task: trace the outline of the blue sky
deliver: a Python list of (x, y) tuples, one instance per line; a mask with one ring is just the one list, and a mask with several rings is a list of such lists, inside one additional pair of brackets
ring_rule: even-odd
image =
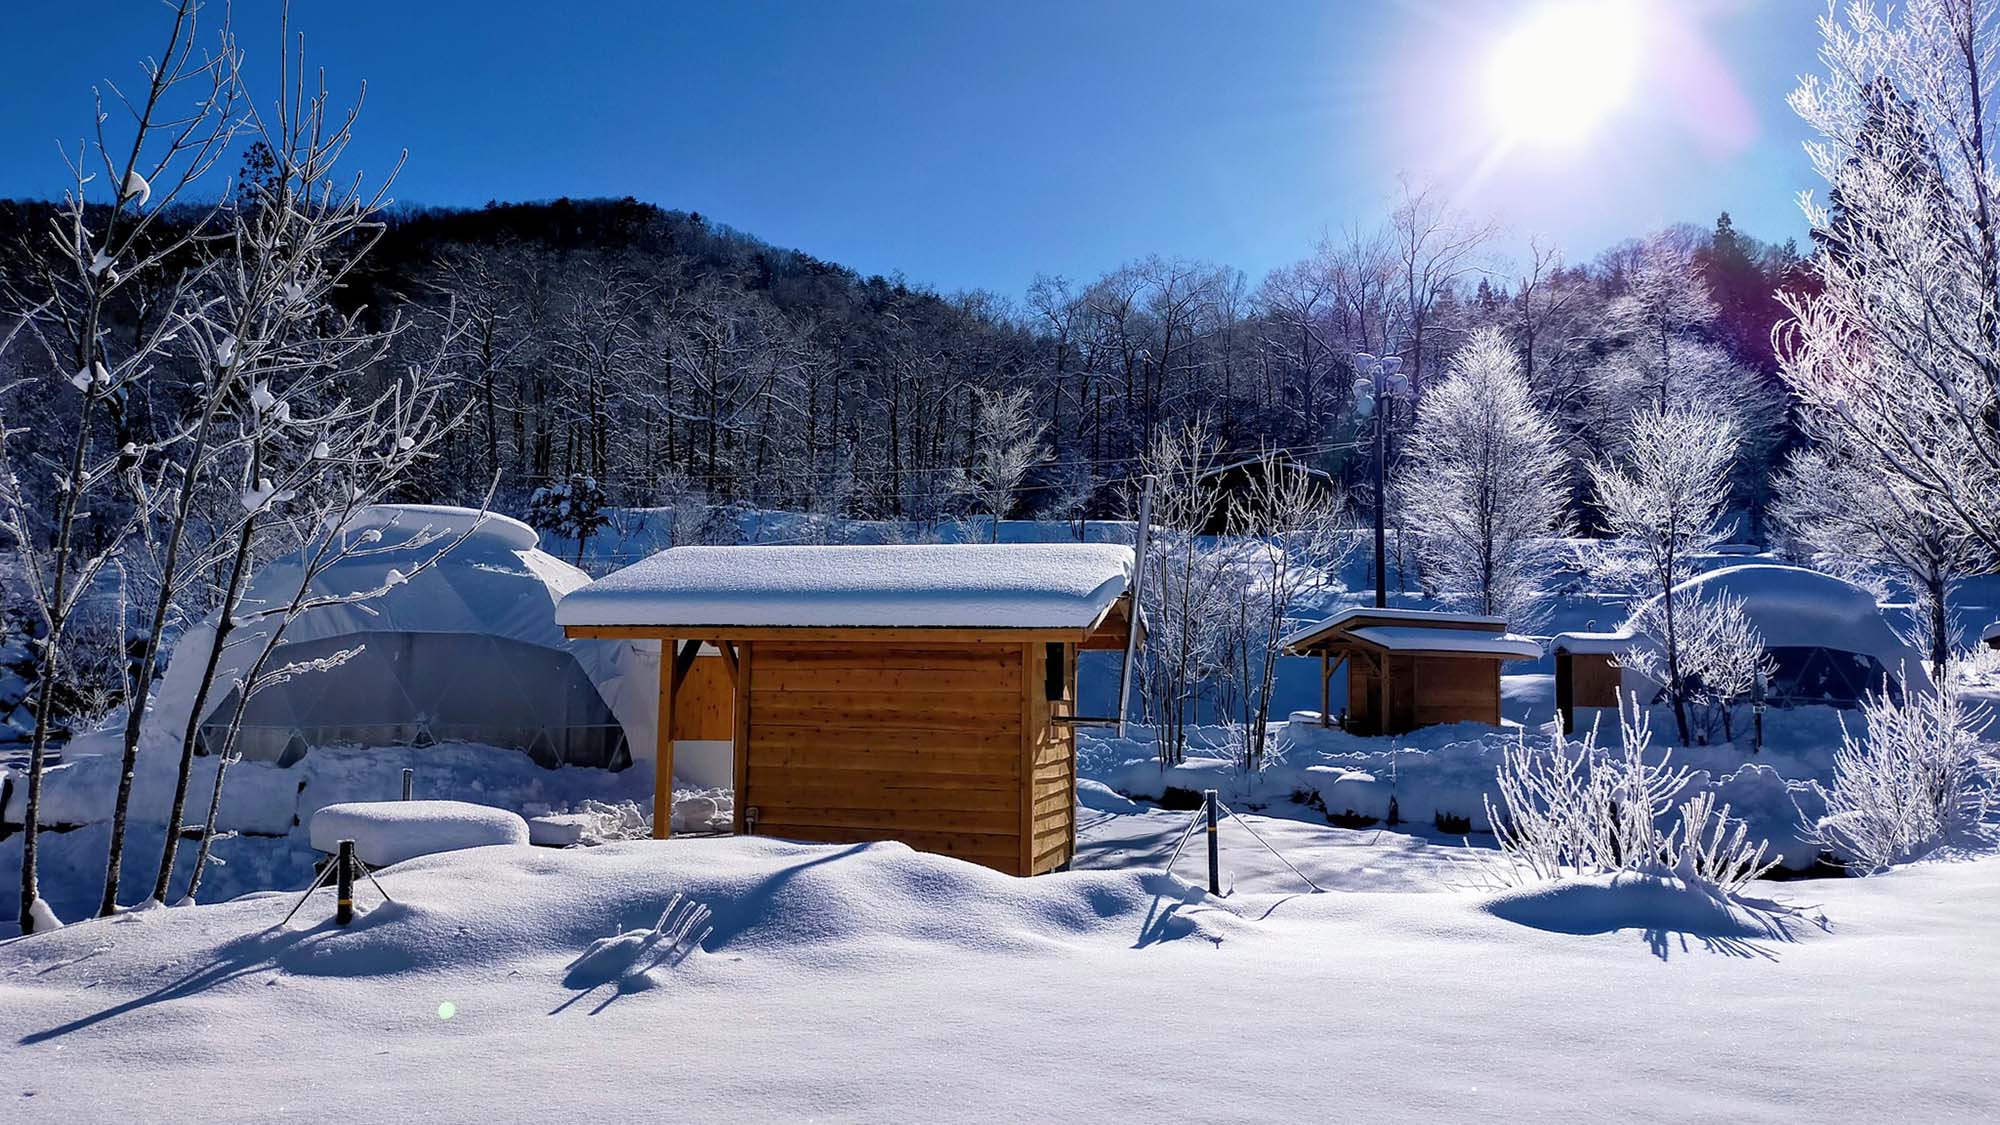
[[(1037, 271), (1086, 278), (1149, 252), (1230, 263), (1252, 276), (1303, 255), (1321, 234), (1380, 219), (1403, 173), (1504, 224), (1503, 251), (1545, 234), (1577, 259), (1668, 221), (1708, 222), (1727, 208), (1742, 229), (1771, 240), (1803, 235), (1795, 193), (1814, 185), (1784, 96), (1816, 61), (1813, 0), (1652, 0), (1629, 98), (1576, 145), (1500, 144), (1486, 71), (1497, 44), (1541, 6), (1524, 0), (1376, 0), (1360, 3), (964, 0), (667, 3), (497, 0), (294, 0), (293, 21), (337, 91), (369, 82), (355, 165), (376, 174), (411, 151), (394, 193), (401, 202), (476, 205), (489, 200), (621, 194), (704, 213), (782, 245), (948, 290), (981, 286), (1017, 298)], [(56, 140), (76, 141), (89, 126), (89, 85), (104, 77), (131, 81), (167, 25), (155, 0), (13, 0), (7, 20), (12, 48), (0, 79), (0, 196), (51, 195), (63, 186)], [(277, 49), (273, 0), (237, 0), (238, 37), (265, 66)]]

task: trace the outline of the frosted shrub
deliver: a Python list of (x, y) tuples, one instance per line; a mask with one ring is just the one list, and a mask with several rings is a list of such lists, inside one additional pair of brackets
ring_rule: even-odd
[[(1630, 718), (1621, 714), (1621, 744), (1616, 750), (1599, 747), (1595, 728), (1580, 743), (1555, 734), (1546, 746), (1531, 744), (1524, 735), (1506, 749), (1496, 775), (1501, 808), (1487, 801), (1486, 813), (1504, 858), (1494, 872), (1504, 883), (1515, 884), (1626, 871), (1675, 876), (1731, 895), (1775, 865), (1762, 842), (1752, 845), (1743, 822), (1731, 819), (1729, 807), (1715, 808), (1713, 793), (1702, 792), (1674, 805), (1691, 780), (1689, 769), (1672, 765), (1670, 751), (1649, 760), (1652, 738), (1649, 723), (1635, 707)], [(1663, 831), (1660, 825), (1672, 815), (1674, 823)]]
[(1844, 729), (1842, 746), (1836, 751), (1832, 788), (1826, 792), (1827, 813), (1815, 827), (1819, 843), (1864, 874), (1918, 857), (1983, 822), (1993, 805), (1994, 749), (1980, 739), (1989, 717), (1980, 709), (1965, 706), (1956, 686), (1948, 683), (1935, 693), (1911, 693), (1901, 704), (1885, 696), (1872, 696), (1862, 707), (1864, 738)]

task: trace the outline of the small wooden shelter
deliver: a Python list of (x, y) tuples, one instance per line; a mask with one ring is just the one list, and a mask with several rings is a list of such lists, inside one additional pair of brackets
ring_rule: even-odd
[(1426, 725), (1468, 721), (1497, 725), (1500, 721), (1500, 680), (1503, 661), (1538, 659), (1542, 648), (1529, 638), (1507, 633), (1504, 619), (1430, 611), (1354, 607), (1295, 633), (1282, 642), (1286, 655), (1317, 657), (1321, 660), (1321, 724), (1331, 723), (1331, 678), (1343, 664), (1348, 670), (1345, 730), (1367, 735), (1398, 734)]
[[(659, 730), (682, 732), (681, 712), (690, 706), (714, 710), (716, 690), (730, 703), (736, 831), (837, 843), (893, 839), (1023, 876), (1065, 867), (1074, 855), (1075, 741), (1078, 651), (1126, 647), (1132, 548), (1105, 544), (680, 547), (662, 552), (569, 594), (556, 617), (570, 637), (658, 639), (662, 646)], [(666, 835), (671, 802), (672, 738), (663, 734), (656, 751), (655, 835)], [(687, 695), (704, 643), (718, 652), (720, 675), (692, 700)]]

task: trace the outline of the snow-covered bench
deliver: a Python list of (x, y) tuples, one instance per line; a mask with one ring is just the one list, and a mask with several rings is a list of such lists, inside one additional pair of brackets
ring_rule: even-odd
[(372, 867), (386, 866), (422, 855), (492, 845), (529, 845), (529, 827), (522, 817), (510, 811), (450, 799), (343, 803), (325, 806), (312, 815), (309, 838), (313, 849), (331, 854), (337, 850), (340, 839), (354, 839), (357, 857)]

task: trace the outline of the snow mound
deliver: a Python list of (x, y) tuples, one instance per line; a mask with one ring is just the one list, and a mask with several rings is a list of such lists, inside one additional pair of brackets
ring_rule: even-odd
[[(297, 892), (262, 892), (223, 903), (123, 914), (28, 937), (9, 949), (31, 966), (64, 963), (98, 950), (102, 982), (152, 991), (162, 962), (219, 966), (217, 976), (255, 997), (265, 970), (323, 977), (382, 977), (410, 973), (468, 974), (482, 980), (509, 973), (579, 992), (610, 982), (628, 992), (656, 985), (658, 971), (703, 972), (705, 952), (728, 964), (780, 961), (814, 967), (858, 957), (887, 962), (927, 948), (955, 956), (971, 952), (1019, 953), (1083, 947), (1123, 949), (1189, 937), (1213, 944), (1252, 932), (1255, 925), (1181, 880), (1143, 872), (1083, 872), (1025, 880), (897, 844), (809, 845), (758, 837), (621, 842), (590, 849), (492, 848), (420, 856), (378, 874), (388, 905), (365, 882), (356, 896), (360, 913), (349, 927), (334, 927), (332, 888), (319, 889), (287, 928), (278, 925), (298, 901)], [(646, 938), (677, 899), (706, 906), (705, 941), (683, 943), (667, 966), (654, 961), (668, 943)]]
[(1487, 899), (1481, 908), (1494, 916), (1539, 930), (1567, 934), (1597, 934), (1629, 929), (1721, 938), (1791, 939), (1785, 923), (1790, 914), (1770, 903), (1734, 898), (1671, 874), (1628, 871), (1538, 884), (1504, 891)]
[(332, 854), (342, 839), (354, 839), (358, 858), (372, 867), (381, 867), (436, 853), (497, 845), (527, 846), (531, 841), (527, 821), (513, 812), (466, 802), (442, 800), (358, 802), (329, 805), (317, 811), (311, 819), (310, 840), (315, 849)]

